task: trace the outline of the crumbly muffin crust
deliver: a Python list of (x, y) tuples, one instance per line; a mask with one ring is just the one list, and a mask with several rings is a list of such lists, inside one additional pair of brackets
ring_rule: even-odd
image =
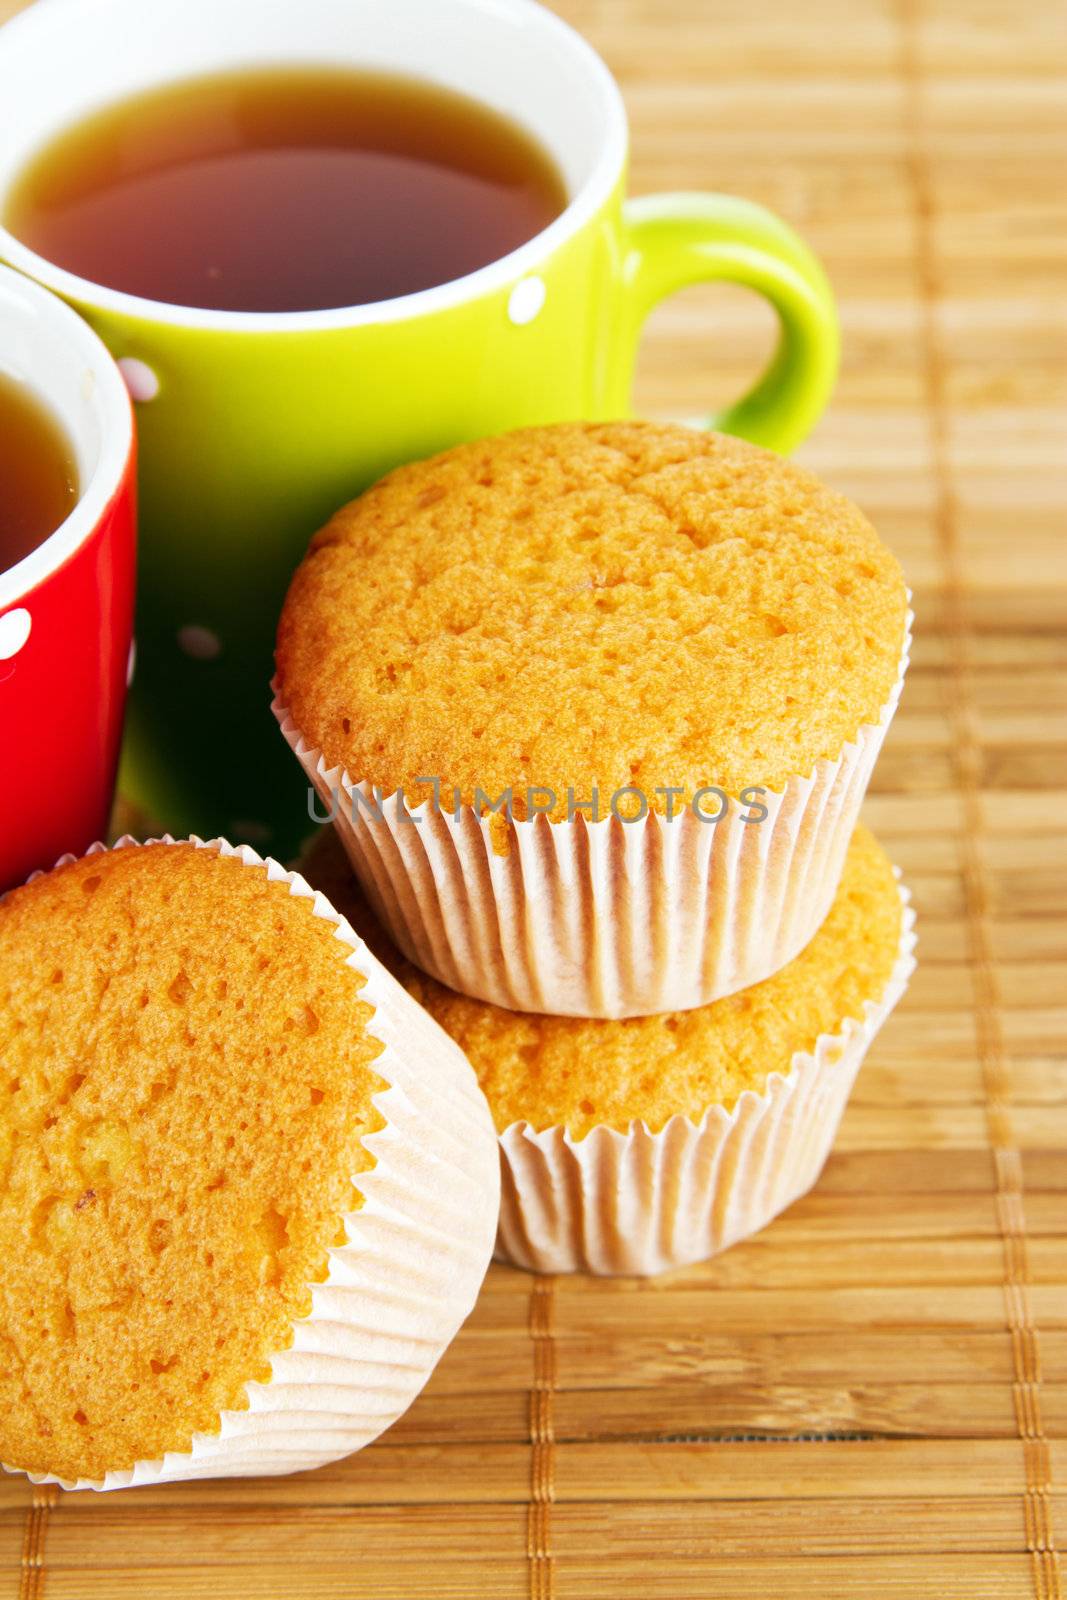
[(371, 1033), (373, 1010), (358, 998), (362, 982), (329, 924), (259, 868), (183, 843), (122, 848), (63, 867), (0, 900), (0, 1460), (27, 1470), (93, 1478), (189, 1446), (194, 1431), (216, 1431), (220, 1410), (245, 1406), (244, 1383), (269, 1377), (269, 1357), (290, 1344), (293, 1320), (310, 1310), (309, 1284), (325, 1276), (329, 1246), (343, 1242), (342, 1215), (359, 1204), (352, 1177), (374, 1164), (362, 1141), (383, 1123), (370, 1098), (384, 1086), (371, 1065), (382, 1049)]
[(277, 650), (279, 693), (304, 737), (351, 776), (419, 802), (431, 796), (430, 776), (468, 805), (511, 788), (517, 816), (525, 815), (527, 786), (545, 786), (555, 794), (554, 821), (598, 789), (604, 813), (617, 789), (635, 784), (660, 813), (687, 802), (705, 785), (736, 796), (751, 785), (777, 790), (876, 721), (896, 681), (905, 633), (906, 591), (899, 565), (856, 506), (792, 463), (737, 439), (678, 427), (628, 423), (562, 425), (514, 432), (400, 468), (342, 511), (316, 536), (291, 585), (280, 622)]
[(562, 1124), (578, 1139), (602, 1123), (622, 1130), (641, 1118), (655, 1131), (678, 1112), (698, 1121), (713, 1103), (730, 1108), (745, 1090), (763, 1091), (771, 1071), (787, 1072), (795, 1052), (812, 1050), (820, 1034), (838, 1034), (847, 1018), (863, 1019), (865, 1001), (881, 999), (899, 955), (903, 905), (892, 865), (873, 835), (861, 825), (852, 837), (838, 894), (827, 919), (802, 953), (770, 979), (694, 1010), (621, 1020), (599, 1020), (512, 1012), (453, 992), (409, 963), (391, 944), (370, 911), (332, 830), (322, 830), (301, 869), (348, 918), (375, 952), (468, 1055), (489, 1102), (498, 1131), (523, 1120), (538, 1130)]

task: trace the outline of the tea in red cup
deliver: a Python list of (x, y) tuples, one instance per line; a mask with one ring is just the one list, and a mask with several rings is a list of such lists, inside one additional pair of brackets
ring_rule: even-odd
[(16, 272), (0, 267), (0, 890), (21, 881), (35, 868), (48, 868), (65, 851), (81, 852), (106, 831), (114, 785), (129, 671), (135, 572), (135, 438), (130, 402), (122, 377), (101, 341), (66, 304)]

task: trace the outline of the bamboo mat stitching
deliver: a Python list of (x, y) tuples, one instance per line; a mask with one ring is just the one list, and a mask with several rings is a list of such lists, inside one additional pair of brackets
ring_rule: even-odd
[(924, 109), (918, 48), (916, 0), (898, 0), (902, 76), (908, 114), (907, 162), (915, 209), (915, 243), (921, 294), (924, 381), (935, 492), (935, 523), (944, 576), (945, 636), (948, 648), (947, 705), (953, 732), (953, 757), (963, 808), (960, 860), (970, 964), (974, 973), (976, 1045), (982, 1072), (987, 1129), (993, 1162), (996, 1214), (1003, 1252), (1005, 1310), (1012, 1351), (1014, 1415), (1022, 1447), (1025, 1484), (1023, 1499), (1025, 1546), (1030, 1557), (1035, 1600), (1063, 1600), (1059, 1553), (1056, 1545), (1051, 1503), (1051, 1459), (1042, 1416), (1040, 1342), (1031, 1304), (1022, 1158), (1015, 1140), (1011, 1111), (1011, 1081), (1003, 1046), (1000, 987), (990, 938), (988, 893), (981, 839), (984, 822), (980, 785), (980, 746), (972, 698), (967, 604), (963, 588), (957, 510), (949, 448), (945, 363), (936, 311), (940, 290), (933, 236), (935, 204), (924, 134)]
[(19, 1600), (40, 1600), (44, 1587), (45, 1545), (50, 1514), (58, 1501), (58, 1490), (53, 1484), (34, 1489), (25, 1524), (21, 1562)]
[(555, 1600), (555, 1560), (552, 1552), (551, 1529), (551, 1510), (555, 1498), (554, 1399), (557, 1383), (557, 1352), (554, 1338), (555, 1278), (537, 1276), (531, 1290), (528, 1319), (533, 1357), (533, 1380), (529, 1398), (529, 1430), (531, 1449), (531, 1474), (527, 1526), (527, 1548), (530, 1600)]

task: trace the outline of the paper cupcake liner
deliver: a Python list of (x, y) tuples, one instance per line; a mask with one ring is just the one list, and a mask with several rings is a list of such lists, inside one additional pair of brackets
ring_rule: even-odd
[(507, 1009), (613, 1019), (691, 1009), (761, 981), (791, 961), (814, 935), (833, 902), (859, 808), (902, 688), (910, 647), (910, 611), (898, 677), (877, 722), (863, 726), (837, 757), (761, 796), (768, 817), (756, 824), (741, 820), (751, 809), (735, 800), (719, 822), (700, 821), (689, 808), (671, 819), (650, 811), (641, 821), (550, 821), (544, 816), (507, 823), (507, 854), (493, 846), (502, 820), (462, 805), (455, 814), (428, 800), (413, 808), (399, 791), (377, 803), (371, 783), (352, 777), (305, 740), (277, 693), (272, 707), (286, 739), (328, 811), (374, 910), (406, 956), (446, 986)]
[[(289, 1473), (326, 1464), (362, 1448), (389, 1427), (412, 1403), (474, 1304), (490, 1258), (498, 1218), (500, 1165), (493, 1121), (472, 1069), (460, 1049), (410, 997), (327, 901), (302, 878), (245, 846), (193, 838), (192, 843), (267, 869), (269, 880), (288, 885), (289, 894), (313, 899), (314, 914), (336, 925), (336, 937), (353, 950), (347, 962), (367, 978), (359, 997), (375, 1008), (367, 1031), (385, 1047), (372, 1066), (388, 1087), (371, 1097), (385, 1125), (363, 1141), (376, 1164), (353, 1178), (363, 1205), (343, 1217), (348, 1243), (329, 1249), (327, 1277), (310, 1285), (312, 1310), (294, 1323), (292, 1345), (272, 1356), (270, 1381), (246, 1383), (247, 1409), (222, 1411), (217, 1433), (196, 1433), (189, 1449), (90, 1479), (28, 1473), (33, 1482), (105, 1490), (195, 1478)], [(127, 837), (114, 848), (137, 845)]]
[(820, 1036), (812, 1052), (796, 1052), (787, 1073), (771, 1072), (764, 1092), (745, 1091), (731, 1111), (713, 1105), (698, 1123), (679, 1114), (653, 1134), (643, 1122), (633, 1122), (626, 1133), (602, 1125), (577, 1141), (560, 1125), (539, 1132), (523, 1121), (510, 1125), (500, 1137), (503, 1166), (502, 1205), (496, 1256), (541, 1273), (653, 1274), (703, 1260), (758, 1231), (815, 1183), (825, 1162), (860, 1065), (873, 1038), (902, 995), (914, 968), (915, 918), (902, 887), (903, 917), (899, 955), (881, 999), (865, 1002), (863, 1019), (848, 1019), (837, 1034)]

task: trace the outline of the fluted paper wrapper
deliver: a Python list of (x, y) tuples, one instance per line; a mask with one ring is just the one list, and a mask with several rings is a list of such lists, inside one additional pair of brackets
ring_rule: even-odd
[(836, 757), (760, 796), (769, 814), (759, 823), (742, 820), (752, 809), (735, 800), (719, 822), (699, 820), (689, 807), (670, 819), (651, 811), (641, 821), (550, 821), (543, 815), (506, 824), (507, 854), (497, 848), (502, 817), (479, 816), (470, 805), (453, 812), (426, 801), (409, 807), (400, 791), (378, 802), (371, 784), (327, 763), (322, 751), (307, 743), (280, 697), (272, 705), (284, 735), (333, 820), (349, 858), (377, 915), (408, 959), (451, 988), (508, 1009), (605, 1019), (691, 1009), (761, 981), (791, 961), (810, 940), (831, 908), (863, 796), (901, 692), (910, 647), (910, 612), (898, 677), (877, 723), (864, 725)]
[[(197, 1478), (279, 1474), (321, 1466), (364, 1447), (393, 1423), (412, 1403), (475, 1302), (490, 1257), (498, 1216), (500, 1164), (493, 1121), (472, 1069), (460, 1049), (407, 994), (326, 900), (300, 877), (245, 846), (195, 839), (192, 843), (267, 869), (269, 879), (314, 902), (315, 914), (336, 925), (336, 937), (352, 950), (347, 962), (367, 979), (359, 997), (375, 1009), (366, 1031), (384, 1046), (372, 1069), (389, 1086), (372, 1097), (385, 1125), (363, 1141), (376, 1165), (352, 1178), (363, 1204), (344, 1218), (347, 1244), (330, 1249), (327, 1277), (309, 1286), (313, 1305), (307, 1317), (294, 1321), (292, 1345), (272, 1357), (270, 1381), (246, 1383), (247, 1409), (222, 1411), (217, 1433), (194, 1434), (190, 1449), (109, 1473), (102, 1479), (65, 1480), (48, 1474), (28, 1474), (34, 1482), (103, 1490)], [(130, 838), (114, 847), (137, 847)]]
[(795, 1054), (788, 1073), (770, 1073), (764, 1093), (744, 1092), (731, 1112), (714, 1105), (698, 1123), (680, 1114), (655, 1133), (639, 1122), (624, 1133), (601, 1125), (578, 1141), (560, 1126), (537, 1132), (526, 1123), (514, 1123), (500, 1137), (504, 1173), (497, 1257), (541, 1273), (652, 1274), (700, 1261), (757, 1232), (816, 1182), (830, 1149), (860, 1065), (874, 1036), (901, 996), (914, 969), (914, 916), (902, 889), (904, 907), (900, 953), (880, 1001), (865, 1003), (863, 1019), (848, 1020), (837, 1035), (821, 1035), (813, 1051)]

